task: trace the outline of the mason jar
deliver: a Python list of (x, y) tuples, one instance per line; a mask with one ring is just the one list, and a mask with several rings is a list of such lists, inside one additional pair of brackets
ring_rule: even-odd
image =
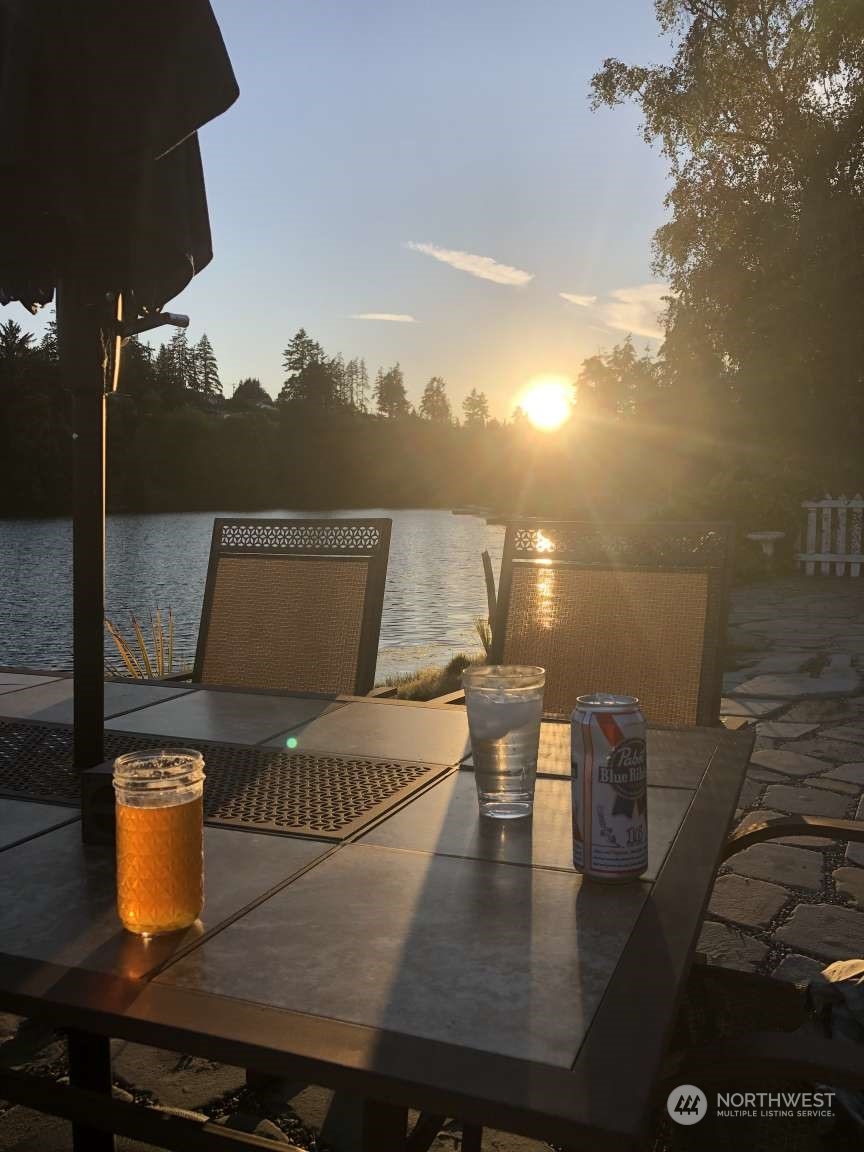
[(125, 929), (146, 937), (181, 930), (196, 922), (203, 908), (203, 797), (204, 761), (201, 752), (187, 748), (169, 748), (129, 753), (115, 759), (113, 779), (116, 801), (117, 910)]

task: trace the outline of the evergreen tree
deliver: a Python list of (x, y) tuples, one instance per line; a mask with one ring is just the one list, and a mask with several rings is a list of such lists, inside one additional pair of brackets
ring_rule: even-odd
[(354, 405), (357, 410), (364, 413), (368, 411), (369, 397), (369, 380), (367, 367), (364, 359), (361, 358), (358, 362), (357, 367), (357, 377), (355, 387), (355, 394)]
[(386, 372), (380, 368), (376, 378), (375, 389), (375, 397), (378, 410), (381, 415), (390, 418), (398, 418), (409, 414), (412, 408), (408, 402), (404, 382), (404, 377), (399, 362)]
[(228, 403), (233, 408), (253, 408), (262, 405), (272, 407), (273, 403), (272, 399), (264, 389), (259, 379), (255, 378), (244, 378), (237, 385)]
[(156, 390), (156, 376), (153, 350), (151, 346), (140, 341), (136, 335), (125, 340), (122, 347), (118, 390), (121, 395), (126, 395), (139, 399), (145, 398)]
[(319, 363), (325, 359), (321, 345), (310, 337), (302, 326), (290, 341), (283, 354), (283, 367), (286, 375), (285, 380), (286, 385), (314, 363)]
[(484, 427), (489, 419), (489, 409), (487, 397), (484, 392), (479, 392), (475, 387), (463, 401), (464, 422), (466, 427)]
[(48, 323), (46, 329), (39, 346), (39, 352), (46, 360), (55, 362), (59, 359), (58, 336), (56, 318), (52, 318)]
[(172, 336), (168, 346), (172, 389), (180, 395), (187, 389), (195, 391), (195, 377), (193, 360), (189, 346), (186, 331), (179, 328)]
[(313, 408), (334, 408), (340, 403), (337, 361), (327, 358), (320, 344), (309, 337), (305, 330), (300, 328), (285, 350), (283, 361), (286, 377), (278, 398), (279, 403), (298, 403)]
[(196, 391), (209, 398), (222, 396), (222, 385), (219, 377), (218, 366), (213, 348), (207, 336), (204, 333), (194, 349), (195, 381)]
[(163, 344), (159, 348), (155, 358), (154, 369), (154, 385), (162, 403), (166, 408), (173, 409), (183, 404), (185, 388), (183, 381), (176, 368), (174, 353), (170, 344)]
[(420, 403), (420, 415), (429, 420), (444, 423), (452, 423), (452, 414), (450, 402), (446, 392), (446, 384), (442, 377), (435, 376), (430, 379), (425, 388)]

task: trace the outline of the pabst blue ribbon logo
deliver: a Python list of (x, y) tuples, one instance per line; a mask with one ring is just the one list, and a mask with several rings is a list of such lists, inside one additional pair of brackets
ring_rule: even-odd
[(644, 739), (632, 738), (621, 742), (611, 751), (605, 765), (600, 766), (598, 773), (598, 782), (611, 785), (616, 795), (612, 816), (621, 815), (631, 818), (635, 810), (642, 814), (646, 811), (646, 748)]

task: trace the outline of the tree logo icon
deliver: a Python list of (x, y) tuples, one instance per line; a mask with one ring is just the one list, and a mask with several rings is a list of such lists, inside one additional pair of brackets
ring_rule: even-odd
[(699, 1088), (693, 1085), (685, 1084), (674, 1089), (669, 1095), (667, 1101), (667, 1110), (671, 1118), (678, 1123), (684, 1125), (691, 1125), (696, 1123), (704, 1117), (707, 1110), (707, 1097)]

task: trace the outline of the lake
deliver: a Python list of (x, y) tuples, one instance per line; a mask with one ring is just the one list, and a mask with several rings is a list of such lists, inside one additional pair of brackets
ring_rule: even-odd
[[(388, 516), (393, 523), (377, 673), (378, 679), (427, 665), (445, 663), (455, 653), (480, 648), (472, 619), (488, 612), (480, 553), (487, 548), (498, 573), (505, 529), (473, 516), (454, 515), (449, 511), (369, 509), (331, 512), (269, 511), (252, 514), (263, 517), (346, 516)], [(111, 515), (107, 530), (106, 603), (108, 616), (128, 634), (129, 611), (144, 619), (155, 607), (174, 610), (176, 647), (180, 663), (192, 660), (197, 636), (214, 516), (237, 514), (208, 512), (149, 515)], [(69, 669), (72, 661), (71, 522), (67, 519), (0, 520), (0, 665)], [(105, 654), (117, 663), (116, 650), (108, 639)]]

